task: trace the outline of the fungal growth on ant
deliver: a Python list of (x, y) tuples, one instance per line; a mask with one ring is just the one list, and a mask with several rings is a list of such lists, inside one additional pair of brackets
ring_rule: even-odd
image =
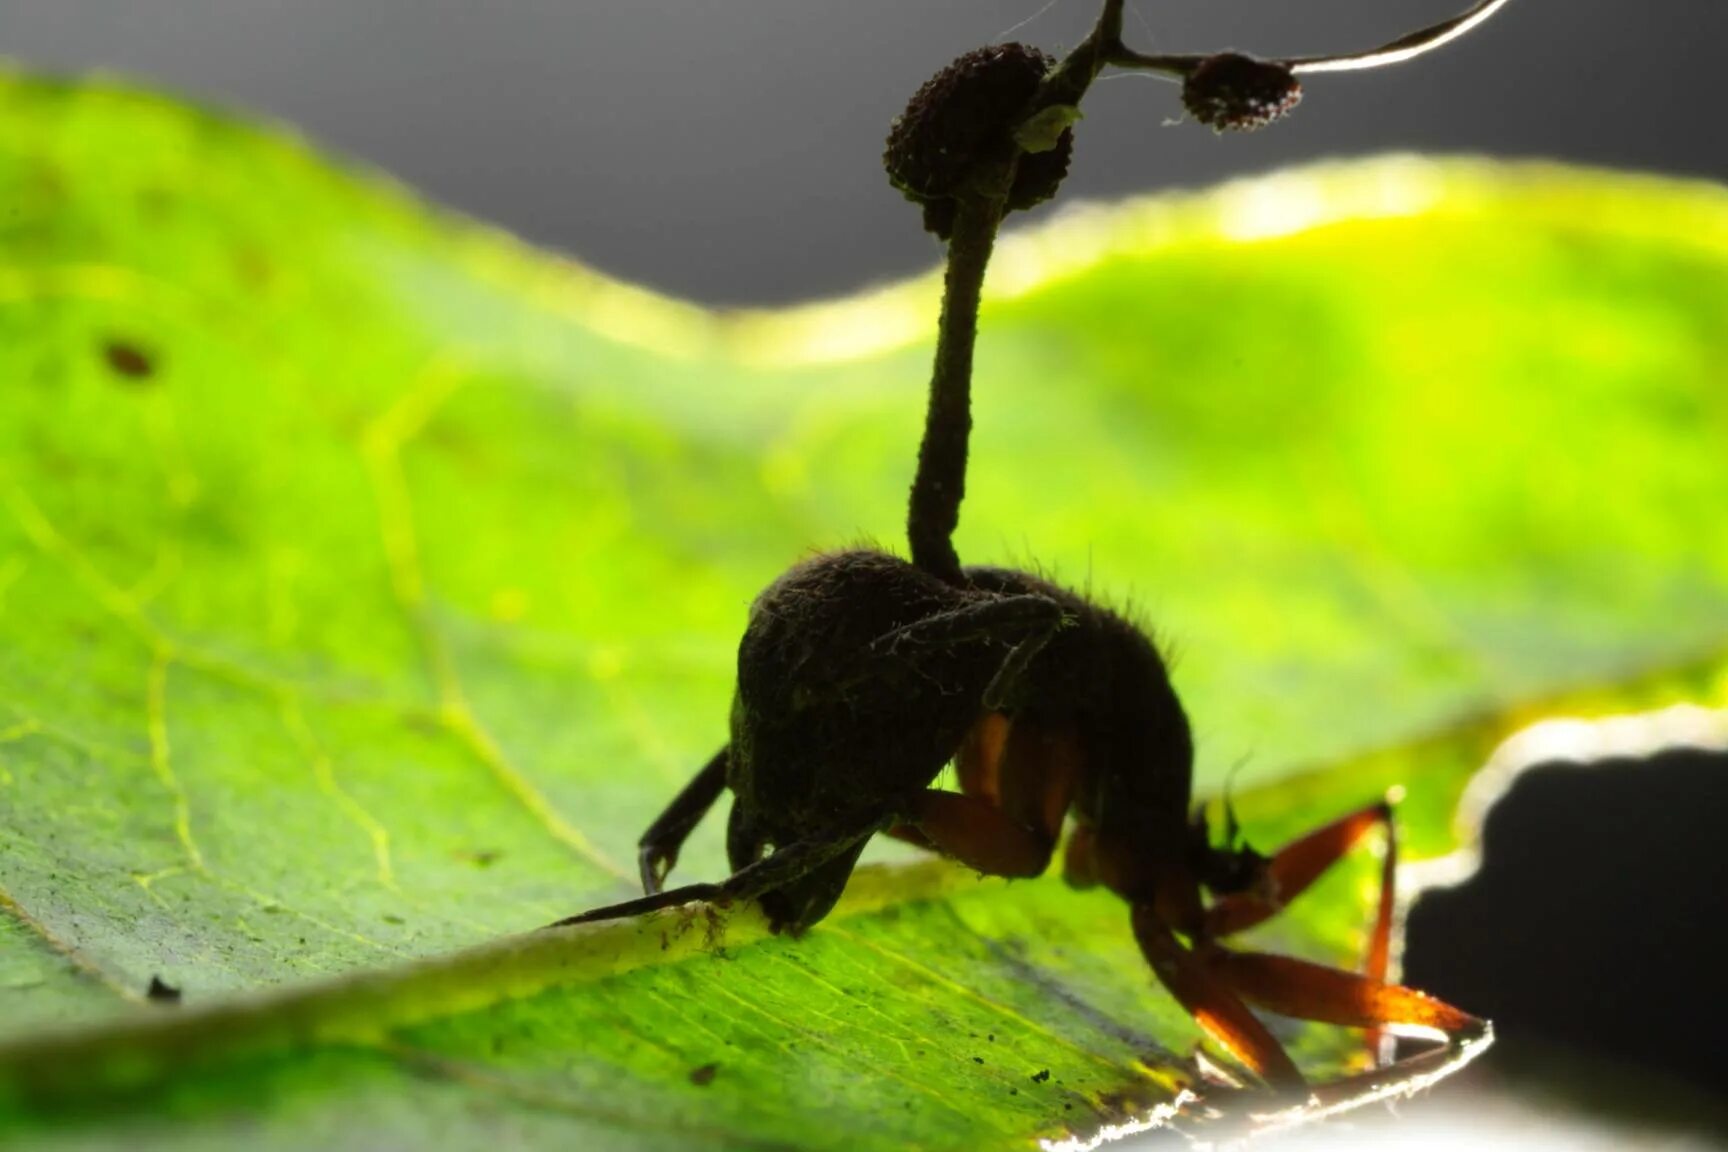
[[(1305, 1077), (1252, 1009), (1367, 1030), (1372, 1052), (1382, 1030), (1411, 1027), (1441, 1034), (1456, 1048), (1487, 1034), (1485, 1021), (1388, 979), (1396, 843), (1390, 805), (1371, 802), (1262, 857), (1243, 842), (1228, 805), (1220, 841), (1193, 800), (1193, 735), (1159, 650), (1124, 617), (1034, 573), (961, 563), (952, 542), (962, 504), (970, 434), (970, 383), (981, 285), (1002, 216), (1052, 198), (1067, 168), (1080, 99), (1105, 67), (1147, 70), (1183, 81), (1183, 99), (1196, 118), (1221, 130), (1269, 124), (1296, 104), (1298, 75), (1400, 62), (1460, 36), (1507, 2), (1484, 0), (1463, 15), (1357, 56), (1262, 61), (1236, 53), (1148, 57), (1121, 43), (1123, 0), (1106, 0), (1094, 31), (1059, 64), (1033, 47), (1003, 44), (966, 53), (921, 88), (891, 130), (885, 157), (891, 182), (922, 209), (925, 227), (948, 242), (945, 290), (925, 425), (908, 512), (909, 560), (871, 549), (822, 554), (793, 566), (756, 598), (740, 647), (729, 739), (642, 836), (638, 860), (646, 896), (565, 919), (567, 925), (636, 915), (688, 902), (758, 900), (775, 930), (802, 933), (835, 906), (866, 843), (879, 832), (925, 847), (992, 876), (1035, 877), (1046, 871), (1066, 830), (1062, 874), (1073, 887), (1105, 886), (1128, 903), (1131, 929), (1154, 974), (1204, 1030), (1262, 1083), (1281, 1092), (1306, 1093)], [(1337, 860), (1378, 832), (1386, 838), (1379, 905), (1361, 974), (1226, 946), (1225, 939), (1275, 916)], [(733, 873), (723, 881), (662, 889), (686, 838), (725, 790), (734, 794), (725, 841)], [(952, 762), (958, 791), (932, 786)]]

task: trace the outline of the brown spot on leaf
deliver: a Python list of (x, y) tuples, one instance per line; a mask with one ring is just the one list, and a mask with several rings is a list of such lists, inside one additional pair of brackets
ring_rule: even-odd
[(176, 203), (176, 195), (166, 187), (150, 186), (138, 190), (137, 201), (140, 214), (144, 219), (154, 223), (160, 223), (172, 216)]
[(65, 175), (60, 169), (45, 161), (37, 161), (26, 172), (22, 184), (23, 190), (26, 195), (44, 202), (59, 202), (66, 198), (69, 188)]
[(718, 1073), (718, 1064), (710, 1062), (694, 1069), (689, 1074), (689, 1079), (692, 1084), (699, 1087), (704, 1087), (712, 1083)]
[(156, 359), (134, 342), (118, 338), (110, 338), (102, 345), (102, 355), (109, 369), (123, 380), (135, 382), (147, 380), (153, 377), (156, 371)]
[(231, 254), (236, 274), (246, 287), (256, 290), (268, 289), (273, 278), (273, 268), (270, 260), (262, 249), (254, 246), (245, 246), (237, 249)]

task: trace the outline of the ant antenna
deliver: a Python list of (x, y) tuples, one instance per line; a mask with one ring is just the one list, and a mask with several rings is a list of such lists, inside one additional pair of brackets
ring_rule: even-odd
[(1241, 843), (1241, 827), (1232, 800), (1231, 794), (1234, 782), (1247, 761), (1245, 757), (1237, 760), (1226, 775), (1221, 794), (1221, 804), (1224, 816), (1223, 847), (1233, 850)]
[(967, 584), (952, 538), (963, 500), (971, 424), (970, 390), (980, 297), (997, 230), (1005, 213), (1051, 199), (1066, 173), (1080, 101), (1106, 66), (1157, 74), (1183, 82), (1183, 102), (1196, 118), (1220, 131), (1259, 128), (1287, 114), (1300, 100), (1299, 74), (1362, 70), (1403, 63), (1457, 40), (1496, 14), (1510, 0), (1480, 0), (1458, 17), (1412, 32), (1372, 50), (1345, 55), (1262, 59), (1237, 53), (1150, 55), (1131, 50), (1121, 40), (1125, 0), (1104, 0), (1095, 28), (1060, 63), (1025, 44), (999, 44), (964, 54), (920, 88), (892, 128), (884, 157), (891, 182), (924, 210), (925, 228), (948, 242), (945, 284), (924, 431), (908, 508), (908, 538), (913, 564), (953, 585)]

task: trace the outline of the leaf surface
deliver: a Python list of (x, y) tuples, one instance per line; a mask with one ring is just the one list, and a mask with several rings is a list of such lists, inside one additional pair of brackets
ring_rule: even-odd
[[(753, 594), (809, 549), (899, 539), (939, 285), (932, 279), (784, 313), (721, 316), (656, 297), (424, 207), (373, 176), (340, 170), (283, 134), (131, 90), (9, 78), (0, 89), (0, 462), (0, 1131), (47, 1144), (469, 1147), (483, 1140), (627, 1147), (1007, 1147), (1146, 1112), (1187, 1080), (1197, 1029), (1153, 984), (1116, 899), (1040, 882), (983, 882), (880, 848), (835, 917), (800, 941), (766, 938), (753, 912), (514, 936), (625, 894), (636, 835), (724, 737), (733, 650)], [(1201, 743), (1200, 785), (1215, 790), (1235, 765), (1249, 832), (1262, 847), (1401, 786), (1406, 846), (1430, 858), (1460, 846), (1451, 813), (1472, 772), (1503, 735), (1538, 716), (1728, 702), (1728, 538), (1712, 529), (1727, 501), (1728, 199), (1720, 190), (1593, 173), (1400, 160), (1277, 176), (1207, 195), (1075, 212), (1004, 242), (983, 321), (972, 479), (959, 545), (968, 561), (1037, 565), (1137, 613), (1168, 646)], [(1349, 965), (1361, 946), (1373, 862), (1348, 866), (1260, 936), (1261, 945)], [(1327, 1029), (1279, 1026), (1313, 1076), (1349, 1067), (1354, 1042)], [(724, 873), (716, 818), (679, 865), (691, 879)], [(180, 1008), (139, 1003), (154, 977), (183, 993)]]

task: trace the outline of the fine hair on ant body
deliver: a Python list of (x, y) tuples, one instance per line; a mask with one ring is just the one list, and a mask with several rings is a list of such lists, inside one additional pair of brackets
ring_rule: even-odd
[[(1157, 646), (1126, 618), (1038, 575), (1005, 568), (962, 565), (952, 543), (963, 498), (970, 432), (970, 380), (981, 284), (1003, 214), (1050, 198), (1066, 171), (1079, 99), (1106, 64), (1179, 77), (1190, 112), (1218, 129), (1258, 127), (1290, 110), (1300, 93), (1294, 75), (1397, 62), (1457, 37), (1507, 2), (1486, 0), (1459, 17), (1358, 56), (1267, 61), (1236, 54), (1149, 57), (1121, 44), (1122, 0), (1107, 0), (1095, 30), (1060, 64), (1026, 45), (997, 45), (964, 55), (923, 87), (894, 126), (885, 156), (892, 182), (923, 210), (926, 228), (947, 241), (948, 264), (935, 364), (908, 518), (910, 561), (868, 548), (819, 555), (793, 566), (755, 599), (740, 647), (729, 743), (704, 766), (641, 837), (639, 861), (645, 896), (559, 921), (562, 925), (621, 918), (692, 901), (758, 900), (775, 931), (803, 932), (831, 912), (868, 840), (880, 832), (923, 846), (991, 876), (1036, 877), (1046, 871), (1067, 828), (1062, 874), (1075, 887), (1105, 886), (1129, 904), (1133, 934), (1156, 976), (1213, 1039), (1272, 1089), (1305, 1092), (1303, 1075), (1249, 1004), (1286, 1016), (1366, 1029), (1373, 1052), (1383, 1030), (1414, 1027), (1462, 1044), (1487, 1033), (1485, 1021), (1388, 979), (1396, 850), (1390, 805), (1372, 802), (1264, 856), (1241, 844), (1227, 803), (1223, 843), (1215, 843), (1192, 793), (1194, 750), (1190, 726)], [(1273, 916), (1378, 829), (1386, 836), (1379, 902), (1362, 973), (1227, 947), (1222, 941)], [(726, 789), (734, 793), (725, 842), (733, 874), (721, 882), (662, 888), (685, 839)], [(952, 762), (959, 791), (932, 786)]]

